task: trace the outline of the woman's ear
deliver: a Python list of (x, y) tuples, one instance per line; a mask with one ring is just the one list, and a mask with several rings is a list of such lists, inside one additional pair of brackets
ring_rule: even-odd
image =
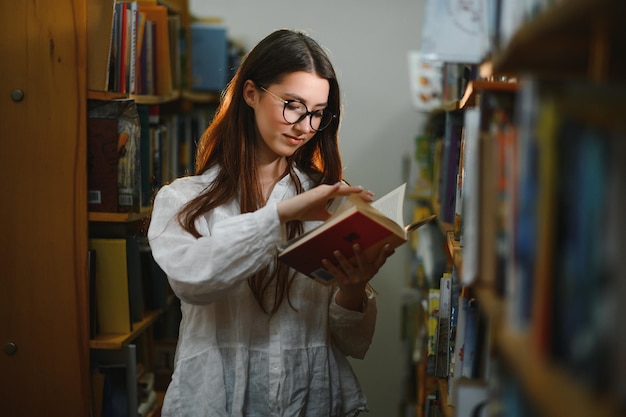
[(259, 92), (254, 82), (250, 80), (245, 80), (243, 88), (243, 97), (245, 101), (250, 107), (254, 108), (255, 106), (256, 100)]

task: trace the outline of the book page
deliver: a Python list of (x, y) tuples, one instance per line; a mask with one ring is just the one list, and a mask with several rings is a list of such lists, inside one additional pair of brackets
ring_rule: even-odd
[(406, 186), (406, 182), (381, 198), (371, 203), (372, 207), (373, 207), (395, 222), (400, 226), (404, 226), (403, 213), (403, 205)]

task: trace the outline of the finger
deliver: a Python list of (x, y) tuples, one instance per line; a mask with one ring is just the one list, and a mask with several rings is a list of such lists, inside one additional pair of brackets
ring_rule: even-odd
[(364, 253), (361, 249), (359, 244), (354, 244), (353, 247), (352, 246), (355, 256), (357, 265), (360, 270), (365, 270), (367, 264), (367, 260)]
[(355, 268), (355, 267), (339, 250), (333, 251), (333, 253), (341, 268), (346, 276), (350, 278), (356, 277), (359, 270)]
[(374, 201), (374, 194), (372, 191), (368, 190), (364, 190), (359, 193), (359, 197), (364, 201), (366, 202), (370, 202)]
[(395, 250), (391, 248), (389, 244), (388, 244), (383, 247), (383, 248), (379, 253), (376, 262), (376, 264), (379, 270), (382, 267), (386, 261), (388, 257), (395, 253)]
[(343, 196), (351, 194), (360, 193), (364, 191), (363, 187), (361, 186), (352, 186), (342, 185), (344, 186), (339, 186), (337, 190), (335, 191), (335, 195), (339, 196)]

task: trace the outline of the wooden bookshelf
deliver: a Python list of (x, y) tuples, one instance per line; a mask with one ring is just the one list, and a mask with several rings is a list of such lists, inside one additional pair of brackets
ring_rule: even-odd
[(156, 319), (160, 315), (161, 311), (150, 311), (144, 313), (144, 317), (141, 321), (133, 323), (132, 328), (132, 332), (124, 334), (99, 334), (93, 339), (91, 339), (89, 344), (91, 349), (121, 349), (124, 345), (129, 343), (146, 330)]
[(564, 416), (573, 417), (613, 417), (619, 415), (616, 409), (608, 399), (601, 395), (576, 382), (576, 378), (559, 368), (552, 362), (533, 353), (532, 345), (527, 335), (509, 330), (504, 330), (498, 333), (496, 340), (497, 349), (504, 359), (520, 380), (529, 398), (544, 417), (560, 417)]

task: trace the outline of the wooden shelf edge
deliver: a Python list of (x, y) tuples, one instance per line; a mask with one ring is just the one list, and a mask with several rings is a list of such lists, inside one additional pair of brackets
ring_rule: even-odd
[(454, 234), (454, 230), (447, 230), (446, 233), (447, 247), (453, 263), (457, 271), (457, 274), (460, 280), (461, 278), (462, 266), (463, 260), (462, 249), (459, 241), (455, 239)]
[(528, 335), (510, 330), (501, 330), (495, 340), (496, 346), (503, 358), (520, 380), (525, 391), (530, 400), (545, 417), (584, 417), (588, 416), (601, 417), (616, 417), (620, 415), (609, 400), (576, 382), (575, 378), (553, 364), (533, 353)]
[(126, 223), (133, 222), (145, 219), (149, 217), (151, 213), (151, 207), (145, 207), (141, 208), (140, 212), (119, 213), (105, 212), (88, 212), (88, 220), (91, 222), (103, 222), (122, 223)]
[(187, 90), (183, 91), (181, 96), (183, 99), (191, 101), (195, 103), (200, 103), (215, 104), (219, 103), (220, 99), (220, 94), (216, 93), (202, 92)]
[(454, 407), (448, 405), (448, 380), (445, 378), (438, 378), (438, 384), (440, 396), (441, 407), (442, 413), (444, 417), (453, 417), (455, 413), (454, 412)]
[(102, 349), (106, 350), (113, 349), (119, 349), (129, 342), (133, 340), (151, 325), (161, 313), (160, 310), (145, 312), (143, 319), (141, 321), (133, 323), (131, 332), (123, 334), (98, 334), (95, 339), (91, 339), (89, 345), (91, 349)]
[(129, 98), (128, 94), (124, 93), (112, 92), (108, 92), (92, 90), (88, 90), (87, 95), (87, 99), (97, 100), (101, 100), (105, 101), (116, 100), (128, 99)]
[(469, 82), (464, 94), (459, 103), (459, 107), (463, 109), (477, 105), (476, 104), (477, 95), (481, 92), (506, 92), (513, 93), (519, 90), (519, 84), (516, 82), (498, 81), (474, 80)]
[(133, 99), (138, 104), (146, 104), (151, 105), (162, 104), (177, 100), (182, 96), (181, 92), (177, 90), (173, 90), (170, 94), (164, 95), (140, 95), (116, 92), (109, 92), (89, 90), (87, 94), (87, 99), (98, 100), (103, 100), (108, 101), (112, 100)]
[(162, 104), (173, 101), (177, 100), (182, 96), (179, 90), (174, 90), (170, 93), (165, 95), (136, 95), (132, 94), (128, 96), (133, 99), (134, 99), (137, 104), (144, 104), (151, 105)]

